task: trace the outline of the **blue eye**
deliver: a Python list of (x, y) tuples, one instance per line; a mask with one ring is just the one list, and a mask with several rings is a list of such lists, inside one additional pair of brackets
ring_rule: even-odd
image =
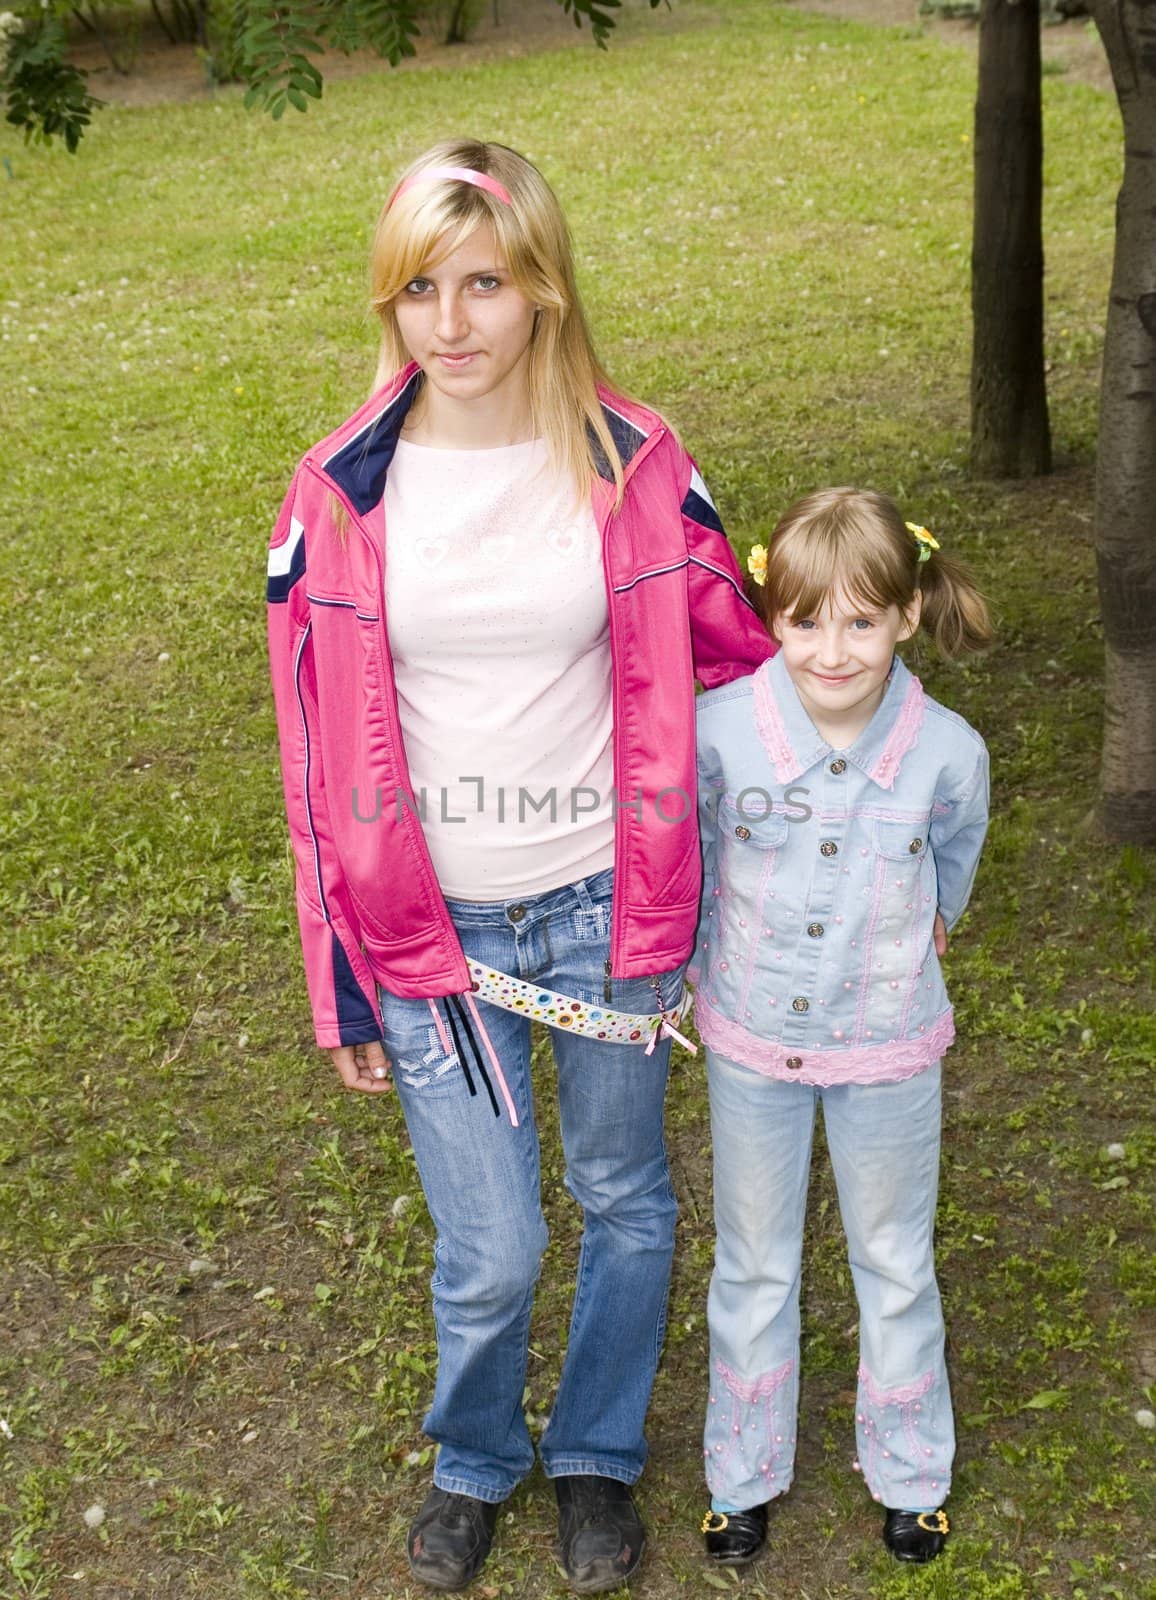
[(874, 626), (873, 622), (868, 619), (860, 618), (854, 621), (853, 627), (860, 630), (869, 630)]
[(500, 281), (495, 277), (489, 274), (480, 276), (474, 280), (474, 287), (484, 292), (491, 291), (500, 287)]
[(425, 293), (431, 286), (429, 280), (419, 277), (411, 280), (405, 286), (404, 293), (416, 295)]

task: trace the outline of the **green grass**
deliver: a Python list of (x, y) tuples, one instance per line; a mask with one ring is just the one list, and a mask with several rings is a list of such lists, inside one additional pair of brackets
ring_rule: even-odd
[[(0, 1108), (0, 1248), (6, 1291), (0, 1377), (0, 1517), (9, 1540), (2, 1595), (218, 1599), (408, 1595), (402, 1535), (430, 1470), (420, 1422), (434, 1362), (427, 1298), (431, 1235), (396, 1106), (344, 1095), (312, 1044), (300, 972), (263, 639), (263, 545), (296, 457), (364, 397), (375, 356), (364, 305), (367, 235), (394, 173), (426, 140), (473, 129), (530, 152), (560, 190), (576, 235), (584, 290), (607, 364), (621, 382), (668, 413), (698, 456), (740, 549), (765, 536), (789, 497), (829, 481), (877, 484), (973, 561), (1000, 612), (1001, 647), (978, 666), (923, 669), (930, 687), (985, 731), (994, 753), (996, 816), (973, 910), (948, 959), (962, 1037), (950, 1060), (939, 1246), (961, 1441), (951, 1556), (921, 1574), (890, 1566), (851, 1458), (855, 1310), (829, 1177), (819, 1162), (812, 1203), (799, 1482), (774, 1515), (771, 1557), (739, 1582), (703, 1572), (697, 1534), (710, 1204), (702, 1067), (684, 1058), (672, 1084), (669, 1140), (683, 1211), (668, 1351), (655, 1395), (645, 1501), (655, 1538), (638, 1594), (662, 1598), (731, 1586), (755, 1596), (1089, 1600), (1154, 1596), (1152, 1436), (1132, 1419), (1156, 1394), (1156, 1293), (1152, 1271), (1153, 858), (1084, 831), (1095, 794), (1102, 668), (1089, 519), (1097, 373), (1121, 154), (1115, 107), (1065, 79), (1046, 79), (1048, 338), (1058, 471), (1050, 481), (1002, 488), (965, 475), (972, 59), (921, 37), (815, 19), (759, 0), (629, 17), (608, 55), (578, 49), (464, 70), (374, 74), (332, 86), (310, 115), (276, 124), (246, 114), (234, 94), (207, 105), (103, 112), (76, 161), (1, 136), (0, 222), (9, 270), (0, 300), (0, 375), (5, 395), (2, 854), (4, 1100)], [(552, 1239), (533, 1334), (527, 1408), (542, 1417), (557, 1371), (577, 1240), (550, 1113), (543, 1154)], [(481, 1595), (556, 1596), (550, 1500), (537, 1476), (510, 1504)]]

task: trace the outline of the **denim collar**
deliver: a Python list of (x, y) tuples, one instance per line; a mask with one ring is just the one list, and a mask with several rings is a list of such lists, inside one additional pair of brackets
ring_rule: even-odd
[[(780, 652), (759, 667), (754, 676), (754, 713), (759, 736), (774, 766), (779, 783), (790, 783), (830, 754), (834, 748), (821, 735), (803, 705)], [(896, 655), (893, 659), (890, 679), (879, 707), (854, 745), (838, 753), (884, 790), (892, 790), (903, 760), (916, 743), (924, 715), (926, 697), (919, 681)]]

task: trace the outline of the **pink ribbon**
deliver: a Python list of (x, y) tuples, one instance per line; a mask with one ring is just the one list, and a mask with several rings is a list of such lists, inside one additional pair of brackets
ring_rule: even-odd
[(649, 1042), (644, 1053), (648, 1056), (652, 1054), (660, 1037), (668, 1037), (678, 1041), (692, 1055), (697, 1055), (697, 1046), (676, 1028), (663, 1016), (659, 1025), (653, 1031)]

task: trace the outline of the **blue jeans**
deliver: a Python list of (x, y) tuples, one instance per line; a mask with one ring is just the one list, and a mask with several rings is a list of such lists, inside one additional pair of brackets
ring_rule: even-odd
[(787, 1491), (794, 1467), (799, 1370), (801, 1252), (814, 1115), (820, 1099), (860, 1314), (860, 1351), (856, 1413), (857, 1464), (874, 1498), (890, 1508), (924, 1510), (939, 1507), (949, 1492), (954, 1448), (952, 1410), (944, 1357), (944, 1324), (932, 1257), (940, 1143), (940, 1063), (903, 1082), (818, 1088), (765, 1078), (708, 1050), (717, 1238), (715, 1267), (709, 1292), (710, 1382), (704, 1445), (706, 1475), (715, 1510), (743, 1510)]
[[(449, 1051), (427, 1003), (381, 992), (385, 1044), (437, 1236), (432, 1287), (439, 1369), (424, 1431), (440, 1444), (433, 1481), (441, 1488), (497, 1503), (533, 1466), (534, 1451), (522, 1410), (531, 1308), (547, 1232), (540, 1201), (539, 1148), (530, 1081), (529, 1020), (483, 1001), (477, 1006), (516, 1106), (519, 1126), (513, 1126), (494, 1083), (500, 1116), (473, 1068), (474, 1094), (451, 1041)], [(539, 1448), (547, 1476), (594, 1474), (634, 1483), (647, 1456), (643, 1425), (664, 1333), (676, 1213), (661, 1125), (671, 1043), (663, 1040), (649, 1057), (639, 1045), (609, 1043), (551, 1028), (568, 1190), (584, 1210), (584, 1226), (570, 1329), (559, 1389)], [(609, 945), (612, 873), (608, 872), (523, 902), (447, 904), (467, 957), (577, 999), (601, 1004)], [(650, 979), (614, 981), (610, 1003), (617, 1010), (654, 1014), (658, 1002)], [(664, 1007), (672, 1007), (681, 991), (682, 969), (658, 976)]]

